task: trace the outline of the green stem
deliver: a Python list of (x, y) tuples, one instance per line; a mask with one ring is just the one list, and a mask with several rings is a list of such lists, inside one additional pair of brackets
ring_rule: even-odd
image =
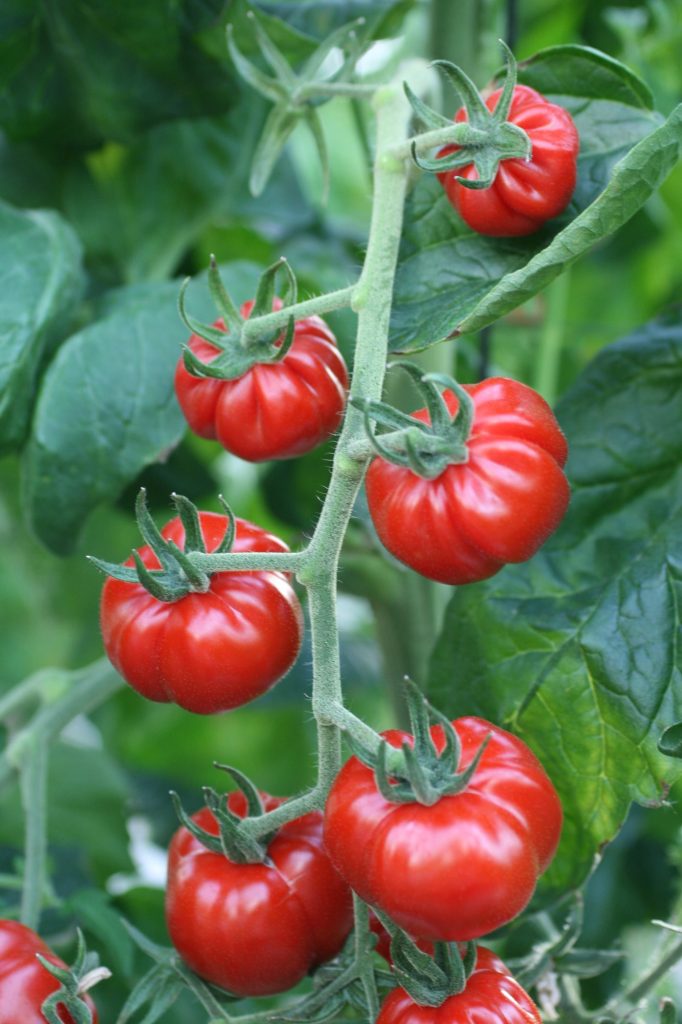
[(335, 291), (316, 296), (265, 315), (245, 321), (243, 329), (244, 344), (252, 333), (259, 335), (285, 327), (292, 316), (297, 321), (315, 315), (322, 315), (351, 305), (356, 285), (354, 284)]
[[(24, 705), (36, 699), (41, 699), (47, 689), (54, 685), (55, 669), (46, 669), (33, 674), (12, 688), (0, 701), (0, 720), (5, 719)], [(66, 674), (60, 674), (61, 678)]]
[(682, 959), (682, 940), (679, 940), (657, 964), (650, 968), (629, 988), (600, 1011), (601, 1016), (619, 1015), (627, 1006), (637, 1006), (644, 997), (648, 995), (655, 986), (667, 973), (673, 967)]
[(33, 735), (30, 746), (24, 756), (21, 774), (21, 788), (22, 802), (25, 819), (25, 841), (24, 870), (20, 917), (22, 923), (35, 931), (38, 927), (46, 880), (47, 828), (47, 780), (49, 743), (39, 732)]
[[(321, 806), (341, 765), (341, 728), (358, 731), (375, 750), (379, 740), (377, 734), (343, 707), (336, 611), (336, 587), (341, 548), (356, 497), (368, 463), (351, 457), (351, 448), (364, 437), (363, 415), (350, 404), (336, 448), (330, 484), (316, 528), (298, 571), (298, 579), (308, 588), (312, 639), (313, 669), (312, 709), (318, 728), (318, 776), (315, 788), (279, 808), (244, 824), (252, 836), (261, 835), (301, 814), (301, 808)], [(360, 280), (353, 291), (353, 307), (358, 313), (358, 328), (351, 396), (364, 399), (380, 399), (386, 368), (391, 300), (398, 256), (409, 167), (405, 161), (392, 158), (389, 153), (405, 135), (411, 111), (398, 83), (378, 89), (373, 101), (377, 119), (377, 142), (374, 175), (373, 207), (366, 256)]]
[(311, 82), (297, 90), (295, 96), (296, 101), (302, 102), (319, 97), (327, 97), (331, 98), (344, 97), (355, 99), (371, 99), (380, 87), (376, 84), (333, 82)]
[(207, 554), (199, 552), (191, 552), (190, 559), (194, 566), (208, 573), (228, 571), (249, 571), (268, 570), (284, 572), (296, 572), (305, 563), (306, 551), (299, 552), (227, 552), (223, 554)]
[(542, 333), (534, 387), (546, 400), (550, 405), (554, 403), (557, 395), (560, 360), (564, 335), (570, 285), (570, 271), (566, 271), (547, 288), (547, 312)]
[(102, 658), (81, 671), (73, 674), (71, 686), (61, 697), (41, 708), (24, 727), (13, 736), (0, 757), (0, 789), (22, 765), (25, 757), (30, 753), (35, 737), (41, 737), (46, 744), (55, 739), (66, 725), (79, 714), (88, 714), (124, 685), (121, 677), (115, 672), (108, 659)]

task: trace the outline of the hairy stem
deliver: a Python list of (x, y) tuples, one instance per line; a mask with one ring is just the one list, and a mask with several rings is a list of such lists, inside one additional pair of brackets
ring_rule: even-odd
[(351, 305), (356, 284), (341, 289), (310, 298), (276, 311), (246, 321), (244, 327), (244, 336), (246, 340), (253, 332), (259, 334), (285, 327), (292, 316), (296, 321), (315, 315), (322, 315)]

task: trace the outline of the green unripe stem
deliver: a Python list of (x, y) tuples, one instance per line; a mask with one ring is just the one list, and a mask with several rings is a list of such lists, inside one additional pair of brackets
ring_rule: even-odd
[[(298, 579), (308, 589), (313, 651), (313, 685), (312, 708), (318, 728), (318, 780), (313, 790), (269, 813), (244, 823), (251, 836), (259, 836), (312, 807), (322, 807), (328, 791), (341, 765), (341, 729), (348, 730), (375, 749), (380, 737), (343, 707), (336, 605), (336, 591), (339, 559), (343, 540), (367, 464), (352, 457), (351, 452), (365, 437), (362, 413), (350, 404), (336, 448), (330, 484), (316, 529), (298, 567)], [(386, 368), (391, 301), (402, 227), (403, 209), (410, 167), (406, 161), (385, 161), (385, 154), (403, 140), (410, 117), (410, 108), (399, 83), (379, 89), (372, 102), (378, 119), (372, 218), (363, 270), (356, 291), (358, 310), (358, 329), (351, 397), (377, 401), (381, 396)]]

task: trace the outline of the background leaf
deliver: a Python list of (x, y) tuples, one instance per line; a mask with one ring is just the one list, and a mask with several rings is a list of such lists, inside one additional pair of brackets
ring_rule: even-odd
[[(575, 120), (581, 143), (576, 191), (565, 213), (531, 236), (515, 239), (491, 239), (476, 234), (464, 225), (448, 201), (438, 181), (431, 175), (422, 175), (406, 205), (406, 229), (395, 286), (391, 348), (402, 351), (426, 347), (454, 333), (463, 333), (480, 329), (532, 297), (581, 254), (626, 222), (646, 201), (677, 161), (682, 133), (682, 110), (678, 108), (663, 126), (632, 85), (633, 76), (619, 65), (580, 47), (556, 47), (527, 64), (530, 80), (552, 100), (569, 109)], [(595, 99), (595, 78), (607, 94), (620, 99)], [(551, 90), (559, 86), (572, 92), (556, 94)], [(526, 82), (526, 67), (520, 69), (519, 80)]]
[[(78, 533), (88, 515), (100, 503), (114, 498), (146, 465), (165, 459), (187, 428), (176, 400), (173, 385), (174, 369), (187, 334), (176, 309), (179, 282), (138, 285), (119, 290), (104, 301), (104, 316), (69, 339), (62, 347), (46, 374), (23, 462), (24, 503), (31, 526), (42, 542), (53, 551), (64, 555), (74, 549)], [(226, 276), (240, 301), (254, 289), (258, 270), (237, 264)], [(204, 276), (190, 292), (189, 306), (199, 319), (213, 321), (215, 313), (209, 299)]]
[(71, 323), (83, 284), (80, 247), (72, 229), (58, 214), (46, 211), (20, 211), (0, 202), (0, 234), (3, 240), (2, 261), (0, 265), (0, 451), (20, 445), (25, 435), (33, 402), (35, 381), (52, 344)]
[(447, 714), (477, 714), (510, 727), (534, 748), (559, 790), (566, 815), (560, 851), (545, 881), (557, 891), (583, 882), (600, 847), (617, 833), (632, 801), (658, 803), (679, 774), (679, 766), (657, 752), (657, 741), (665, 726), (680, 718), (682, 695), (676, 646), (679, 641), (682, 570), (682, 465), (679, 458), (679, 425), (682, 414), (682, 315), (649, 324), (627, 339), (603, 350), (564, 398), (556, 411), (571, 446), (568, 473), (573, 492), (568, 514), (559, 530), (530, 563), (507, 567), (492, 580), (455, 591), (431, 664), (430, 694)]

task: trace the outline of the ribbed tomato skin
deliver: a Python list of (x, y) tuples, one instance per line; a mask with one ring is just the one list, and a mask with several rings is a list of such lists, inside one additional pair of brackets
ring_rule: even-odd
[[(256, 364), (238, 379), (228, 380), (195, 377), (186, 370), (182, 358), (178, 362), (175, 374), (176, 396), (190, 428), (201, 437), (218, 440), (225, 449), (247, 461), (256, 462), (297, 457), (317, 447), (339, 428), (345, 407), (348, 384), (348, 372), (334, 335), (321, 318), (314, 316), (296, 322), (292, 346), (281, 362)], [(211, 362), (219, 352), (216, 346), (193, 334), (188, 343), (191, 350), (204, 362)], [(254, 304), (250, 301), (242, 306), (242, 315), (247, 318)], [(224, 330), (224, 322), (219, 320), (213, 325)], [(275, 302), (275, 308), (281, 308), (281, 302)]]
[(537, 1007), (522, 987), (510, 974), (508, 969), (500, 959), (488, 949), (479, 946), (477, 952), (477, 962), (464, 991), (447, 999), (438, 1007), (419, 1006), (403, 988), (397, 988), (385, 998), (375, 1024), (541, 1024), (541, 1017)]
[[(176, 833), (170, 845), (166, 902), (167, 926), (174, 946), (192, 969), (203, 978), (239, 996), (260, 996), (285, 991), (299, 982), (309, 971), (337, 954), (352, 928), (352, 898), (347, 886), (332, 865), (323, 843), (321, 813), (314, 812), (284, 825), (268, 845), (266, 864), (236, 864), (220, 854), (210, 852), (182, 826)], [(205, 830), (217, 834), (215, 818), (207, 808), (192, 816)], [(227, 805), (236, 813), (244, 815), (245, 803), (242, 794), (231, 794)], [(281, 803), (281, 799), (265, 796), (264, 806), (267, 811)]]
[[(16, 921), (0, 920), (0, 1024), (45, 1024), (46, 1019), (41, 1011), (43, 1002), (60, 987), (60, 983), (35, 957), (39, 953), (55, 966), (66, 967), (63, 961), (53, 953), (35, 932)], [(64, 1024), (73, 1024), (73, 1016), (63, 1007), (59, 1007), (58, 1013)], [(93, 1024), (98, 1022), (97, 1011), (90, 997), (86, 994), (84, 999), (93, 1014)]]
[[(466, 717), (452, 722), (462, 745), (460, 771), (470, 764), (488, 734), (491, 738), (467, 787), (456, 795), (442, 797), (433, 805), (389, 803), (378, 790), (374, 772), (354, 756), (346, 763), (332, 786), (325, 809), (325, 842), (335, 867), (362, 899), (381, 910), (414, 938), (436, 941), (468, 941), (487, 934), (516, 917), (530, 901), (539, 875), (546, 869), (556, 850), (562, 826), (562, 808), (554, 787), (536, 757), (519, 738), (480, 718)], [(414, 742), (410, 734), (394, 730), (382, 734), (392, 747)], [(439, 750), (445, 742), (442, 729), (436, 725), (430, 731)]]
[[(369, 512), (381, 542), (396, 558), (427, 578), (452, 585), (478, 581), (496, 574), (506, 563), (521, 562), (531, 558), (560, 524), (571, 496), (563, 469), (567, 456), (567, 443), (549, 406), (540, 395), (522, 383), (507, 378), (489, 378), (476, 385), (464, 385), (474, 404), (473, 428), (467, 443), (468, 461), (450, 465), (435, 479), (424, 479), (407, 467), (397, 466), (378, 456), (371, 463), (365, 480)], [(445, 390), (444, 399), (453, 416), (459, 407), (455, 395)], [(428, 413), (423, 408), (411, 415), (428, 423)]]
[[(480, 234), (497, 237), (523, 236), (534, 233), (547, 221), (561, 213), (567, 206), (575, 189), (579, 146), (579, 136), (572, 118), (567, 110), (546, 100), (540, 93), (524, 85), (516, 85), (507, 120), (527, 131), (533, 149), (530, 159), (508, 159), (501, 162), (493, 184), (487, 189), (476, 190), (468, 188), (457, 181), (457, 176), (470, 180), (477, 179), (476, 166), (469, 164), (438, 175), (449, 199), (467, 225)], [(498, 89), (487, 98), (486, 105), (492, 112), (503, 90)], [(468, 120), (465, 109), (460, 109), (455, 116), (455, 122)], [(440, 152), (440, 156), (455, 151), (458, 147), (449, 145)]]
[[(300, 603), (285, 573), (268, 571), (214, 573), (207, 593), (191, 593), (175, 602), (160, 602), (139, 584), (123, 582), (110, 578), (105, 582), (101, 598), (100, 621), (105, 650), (113, 665), (133, 688), (152, 701), (171, 702), (197, 714), (213, 714), (241, 706), (263, 694), (291, 668), (299, 652), (304, 628)], [(280, 539), (245, 520), (237, 519), (233, 552), (288, 551), (287, 547)], [(226, 516), (201, 511), (201, 527), (208, 552), (217, 549), (229, 523)], [(165, 525), (161, 535), (183, 547), (185, 531), (178, 516)], [(138, 551), (145, 566), (158, 569), (158, 559), (147, 545)]]

